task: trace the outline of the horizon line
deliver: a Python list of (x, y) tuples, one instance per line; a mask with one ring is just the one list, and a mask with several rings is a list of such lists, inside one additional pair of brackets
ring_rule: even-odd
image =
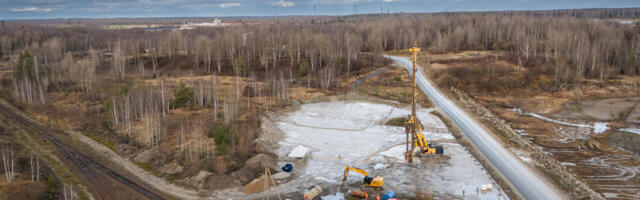
[[(49, 20), (90, 20), (113, 19), (159, 19), (192, 18), (277, 18), (273, 15), (239, 15), (235, 16), (231, 15), (225, 16), (159, 16), (137, 17), (71, 17), (67, 18), (63, 17), (39, 18), (33, 18), (29, 19), (25, 18), (5, 18), (0, 20), (9, 22), (14, 21), (26, 21)], [(437, 11), (429, 12), (431, 11), (419, 12), (409, 12), (399, 11), (383, 14), (431, 14), (454, 13), (482, 13), (505, 12), (525, 12), (556, 11), (588, 10), (596, 10), (600, 9), (604, 10), (623, 9), (640, 9), (640, 7), (593, 7), (591, 8), (570, 8), (548, 9), (525, 9), (495, 10), (465, 10), (443, 11)], [(308, 14), (289, 14), (277, 15), (277, 17), (328, 17), (347, 16), (372, 15), (379, 15), (381, 12), (365, 12), (367, 13), (349, 14), (322, 14), (318, 15)]]

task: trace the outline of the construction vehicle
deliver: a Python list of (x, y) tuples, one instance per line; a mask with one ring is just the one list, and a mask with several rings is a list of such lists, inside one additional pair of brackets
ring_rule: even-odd
[[(419, 152), (418, 156), (434, 155), (439, 154), (443, 154), (444, 150), (442, 146), (434, 144), (429, 144), (423, 134), (422, 126), (420, 122), (417, 117), (416, 110), (418, 90), (417, 85), (417, 55), (420, 50), (421, 49), (417, 46), (417, 42), (415, 42), (413, 48), (409, 49), (413, 54), (412, 86), (413, 87), (412, 106), (411, 114), (408, 121), (406, 123), (406, 132), (407, 136), (406, 147), (406, 151), (405, 156), (409, 163), (413, 163), (413, 156), (415, 147), (418, 147), (420, 151)], [(409, 138), (411, 138), (411, 142), (408, 142)], [(411, 148), (408, 147), (411, 145)]]
[(351, 167), (348, 165), (345, 165), (344, 176), (340, 183), (340, 188), (344, 182), (346, 182), (348, 175), (349, 171), (351, 171), (359, 173), (365, 176), (364, 177), (363, 185), (367, 187), (373, 188), (377, 188), (381, 189), (383, 187), (384, 183), (384, 178), (379, 176), (371, 177), (369, 177), (367, 172), (364, 170), (357, 168)]
[(427, 142), (423, 134), (422, 133), (423, 131), (419, 118), (416, 123), (415, 120), (418, 119), (411, 115), (407, 123), (407, 131), (410, 132), (414, 127), (413, 128), (414, 125), (416, 130), (415, 132), (413, 140), (413, 146), (417, 146), (419, 148), (420, 152), (419, 156), (427, 155), (442, 154), (444, 150), (442, 145), (430, 144)]

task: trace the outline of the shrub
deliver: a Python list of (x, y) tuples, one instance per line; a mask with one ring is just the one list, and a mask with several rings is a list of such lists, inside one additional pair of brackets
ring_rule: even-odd
[(111, 99), (107, 99), (103, 101), (102, 108), (102, 113), (101, 124), (103, 127), (104, 128), (108, 130), (111, 126), (111, 121), (110, 123), (111, 118), (112, 106), (113, 105)]
[(180, 83), (179, 87), (175, 90), (174, 95), (174, 99), (170, 102), (170, 106), (174, 108), (177, 108), (190, 106), (193, 99), (195, 95), (194, 92), (193, 88), (187, 87), (184, 83)]
[(215, 136), (214, 140), (216, 144), (217, 151), (224, 154), (226, 152), (228, 144), (230, 143), (231, 139), (231, 138), (235, 136), (235, 129), (231, 128), (227, 126), (218, 126), (215, 131)]
[(26, 52), (20, 54), (18, 62), (15, 66), (15, 71), (14, 75), (17, 79), (21, 80), (25, 77), (31, 80), (35, 80), (36, 76), (36, 74), (34, 66), (34, 60), (33, 56), (28, 52), (30, 51), (24, 51)]

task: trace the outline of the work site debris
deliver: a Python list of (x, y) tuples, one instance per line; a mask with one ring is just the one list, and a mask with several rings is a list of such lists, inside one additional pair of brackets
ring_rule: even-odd
[(309, 149), (308, 148), (301, 145), (299, 145), (293, 149), (288, 156), (288, 157), (295, 158), (303, 158), (307, 153)]
[(384, 200), (388, 200), (394, 198), (395, 198), (395, 193), (391, 190), (387, 192), (382, 196), (382, 199)]
[(338, 193), (325, 196), (322, 196), (321, 199), (324, 200), (345, 200), (345, 197), (343, 193), (339, 193), (338, 191)]
[(323, 190), (322, 189), (321, 187), (317, 186), (312, 186), (304, 195), (304, 199), (307, 200), (311, 200), (315, 198), (321, 194)]
[(284, 171), (285, 172), (289, 172), (293, 169), (293, 165), (289, 163), (288, 163), (286, 164), (282, 167), (283, 172)]
[(368, 194), (365, 192), (357, 190), (353, 190), (355, 191), (351, 191), (351, 196), (356, 197), (367, 199), (368, 198)]
[(492, 184), (484, 184), (486, 185), (482, 185), (481, 188), (483, 191), (490, 190), (492, 189)]
[(270, 187), (275, 185), (269, 181), (268, 182), (268, 177), (264, 175), (261, 176), (251, 181), (251, 182), (244, 186), (243, 190), (242, 190), (244, 194), (252, 194), (261, 192), (267, 189), (268, 188), (265, 188), (265, 185), (269, 184), (267, 185)]
[(286, 172), (278, 172), (280, 173), (273, 174), (272, 178), (276, 180), (286, 179), (287, 178), (291, 176), (291, 174)]

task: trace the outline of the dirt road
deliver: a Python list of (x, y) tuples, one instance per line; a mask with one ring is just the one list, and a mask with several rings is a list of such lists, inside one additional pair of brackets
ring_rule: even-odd
[[(514, 188), (520, 196), (526, 199), (565, 199), (563, 194), (557, 189), (543, 179), (531, 169), (507, 150), (481, 126), (479, 122), (475, 121), (471, 117), (439, 91), (435, 86), (422, 75), (422, 73), (418, 73), (417, 81), (422, 90), (436, 106), (443, 110), (445, 114), (449, 116), (464, 133), (479, 151), (486, 157)], [(409, 58), (393, 56), (386, 56), (405, 68), (410, 72), (412, 71), (412, 64)]]

